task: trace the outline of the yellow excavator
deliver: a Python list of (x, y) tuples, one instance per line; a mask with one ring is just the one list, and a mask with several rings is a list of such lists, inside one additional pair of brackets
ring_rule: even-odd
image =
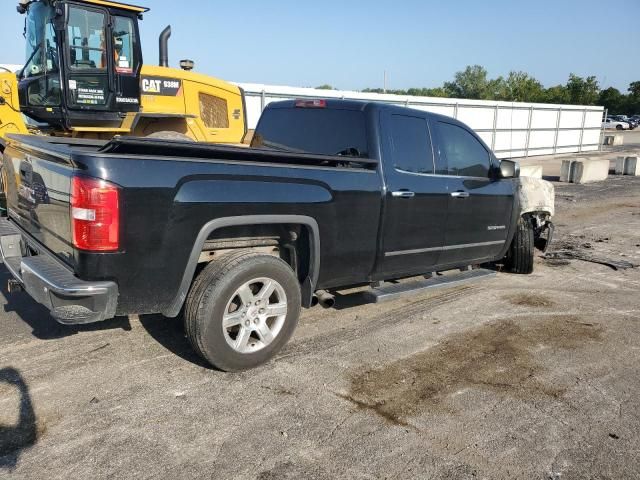
[(2, 151), (2, 139), (7, 133), (37, 134), (96, 139), (109, 139), (116, 135), (147, 136), (204, 142), (241, 143), (247, 131), (244, 95), (239, 87), (215, 78), (193, 72), (194, 61), (181, 60), (180, 69), (168, 68), (168, 43), (172, 31), (168, 26), (159, 37), (159, 66), (143, 64), (139, 25), (147, 8), (106, 0), (20, 0), (17, 9), (25, 18), (26, 57), (24, 66), (18, 74), (8, 71), (0, 71), (0, 158)]

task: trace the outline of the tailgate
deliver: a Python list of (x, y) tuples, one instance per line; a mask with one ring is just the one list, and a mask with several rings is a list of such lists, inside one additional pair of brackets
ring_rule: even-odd
[(68, 262), (73, 258), (73, 249), (71, 243), (70, 201), (70, 189), (73, 167), (68, 156), (59, 148), (42, 142), (47, 148), (37, 145), (38, 140), (29, 138), (22, 142), (15, 136), (8, 144), (3, 156), (4, 177), (6, 184), (7, 208), (9, 217), (44, 246), (64, 260)]

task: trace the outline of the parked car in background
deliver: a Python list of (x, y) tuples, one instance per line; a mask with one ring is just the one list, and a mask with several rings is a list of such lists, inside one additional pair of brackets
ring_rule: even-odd
[(602, 123), (602, 127), (606, 129), (627, 130), (631, 129), (629, 123), (620, 121), (615, 119), (612, 117), (607, 117), (605, 121)]
[(616, 121), (624, 122), (625, 123), (629, 124), (629, 129), (632, 130), (636, 128), (637, 128), (640, 123), (640, 120), (628, 117), (625, 115), (616, 115), (609, 117)]

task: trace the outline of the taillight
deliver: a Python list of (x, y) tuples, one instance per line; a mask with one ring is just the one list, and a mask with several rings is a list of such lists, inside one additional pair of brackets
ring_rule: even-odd
[(114, 251), (119, 249), (119, 188), (103, 180), (79, 176), (72, 178), (71, 197), (72, 240), (75, 247), (79, 249), (93, 251)]

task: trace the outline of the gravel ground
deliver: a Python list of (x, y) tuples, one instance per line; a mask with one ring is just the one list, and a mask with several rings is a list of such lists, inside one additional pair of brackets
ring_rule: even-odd
[[(276, 360), (255, 371), (227, 375), (207, 368), (190, 350), (180, 321), (154, 316), (116, 320), (84, 328), (60, 327), (25, 294), (0, 295), (0, 442), (0, 477), (34, 479), (102, 478), (323, 479), (434, 478), (613, 479), (640, 478), (640, 269), (615, 270), (607, 266), (578, 260), (536, 260), (534, 275), (520, 276), (501, 273), (487, 281), (414, 296), (379, 305), (355, 305), (340, 296), (336, 310), (306, 310), (294, 338)], [(589, 185), (557, 185), (557, 244), (602, 257), (640, 263), (640, 178), (611, 177), (605, 182)], [(2, 269), (0, 283), (8, 276)]]

